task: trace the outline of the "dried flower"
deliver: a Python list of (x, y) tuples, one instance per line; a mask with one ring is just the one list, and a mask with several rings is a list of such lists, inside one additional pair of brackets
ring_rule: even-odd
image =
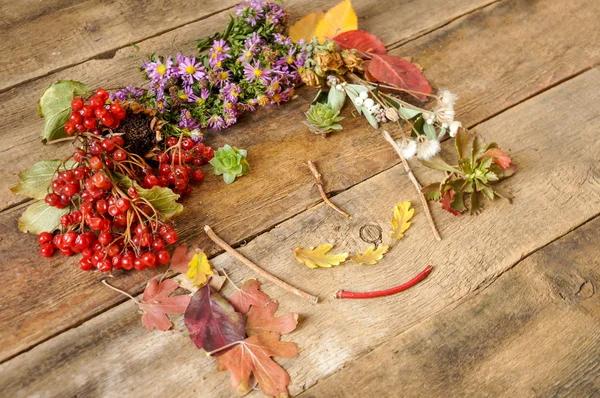
[(344, 62), (341, 57), (340, 53), (336, 52), (321, 52), (316, 54), (314, 58), (317, 64), (323, 72), (332, 71), (341, 74), (346, 71), (341, 69), (344, 67)]
[(248, 174), (250, 168), (246, 159), (247, 151), (243, 149), (232, 147), (226, 144), (226, 145), (215, 152), (213, 158), (208, 162), (213, 166), (215, 175), (223, 175), (223, 178), (226, 184), (230, 184), (238, 177)]
[(422, 136), (421, 135), (419, 141), (417, 144), (417, 158), (424, 160), (428, 160), (434, 157), (441, 149), (440, 143), (436, 140), (432, 140)]
[(302, 80), (306, 85), (316, 87), (321, 87), (322, 85), (322, 80), (312, 69), (308, 68), (301, 68), (299, 72)]
[(395, 122), (399, 120), (399, 116), (398, 112), (395, 108), (389, 107), (385, 109), (385, 115), (387, 119), (393, 122)]
[(459, 121), (452, 121), (449, 126), (449, 133), (450, 137), (455, 137), (457, 133), (459, 128), (463, 126), (462, 125)]
[(357, 55), (355, 50), (346, 49), (341, 52), (341, 56), (343, 61), (346, 68), (353, 72), (355, 71), (362, 72), (363, 70), (362, 64), (363, 60), (359, 57)]
[(437, 105), (434, 111), (436, 120), (443, 125), (444, 124), (448, 125), (454, 120), (455, 114), (454, 106), (457, 100), (457, 96), (448, 90), (442, 89), (438, 92)]
[(398, 140), (396, 142), (401, 150), (401, 154), (403, 158), (408, 159), (414, 157), (417, 152), (417, 143), (413, 140), (411, 140), (406, 138), (402, 138), (404, 139)]
[(342, 126), (338, 122), (344, 118), (339, 116), (339, 111), (334, 110), (330, 104), (317, 103), (312, 105), (306, 113), (307, 119), (305, 123), (313, 131), (317, 133), (324, 133), (341, 130)]

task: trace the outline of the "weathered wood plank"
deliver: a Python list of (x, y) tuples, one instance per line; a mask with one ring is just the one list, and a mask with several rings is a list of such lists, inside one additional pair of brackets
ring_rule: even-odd
[[(327, 141), (309, 133), (301, 122), (303, 118), (302, 110), (314, 96), (314, 90), (300, 90), (300, 98), (280, 108), (271, 107), (246, 118), (245, 123), (210, 139), (218, 146), (225, 142), (249, 149), (253, 173), (230, 186), (225, 186), (218, 178), (210, 177), (186, 202), (187, 216), (176, 221), (182, 237), (195, 243), (200, 243), (214, 254), (214, 249), (199, 232), (198, 222), (212, 222), (230, 242), (238, 242), (263, 231), (301, 211), (319, 199), (311, 177), (301, 162), (311, 158), (318, 161), (330, 190), (339, 190), (349, 187), (394, 164), (398, 160), (380, 139), (378, 133), (367, 128), (362, 119), (348, 120), (345, 132)], [(14, 333), (5, 333), (0, 339), (0, 358), (4, 358), (86, 319), (123, 299), (112, 293), (97, 287), (97, 274), (83, 274), (75, 267), (75, 261), (57, 257), (49, 261), (42, 261), (36, 254), (34, 238), (16, 233), (16, 219), (23, 210), (23, 206), (5, 212), (0, 218), (4, 239), (0, 244), (0, 249), (11, 253), (2, 269), (14, 281), (6, 297), (6, 305), (0, 309), (0, 325), (14, 328)], [(65, 77), (90, 81), (94, 84), (117, 84), (140, 80), (134, 69), (142, 57), (132, 49), (119, 51), (113, 60), (96, 60), (24, 86), (19, 95), (14, 91), (0, 95), (9, 108), (10, 120), (0, 119), (0, 143), (3, 164), (11, 165), (0, 169), (1, 185), (16, 179), (16, 173), (39, 159), (59, 158), (70, 147), (44, 146), (37, 143), (37, 130), (41, 121), (35, 119), (35, 97), (52, 80)], [(226, 15), (219, 14), (200, 23), (187, 26), (174, 32), (140, 44), (140, 52), (144, 54), (156, 50), (163, 53), (174, 52), (173, 42), (177, 49), (184, 48), (190, 37), (201, 37), (226, 24)], [(377, 34), (384, 33), (396, 24), (395, 20), (382, 24), (382, 10), (394, 9), (395, 2), (381, 3), (376, 7), (355, 1), (356, 12), (365, 17), (360, 26)], [(123, 288), (138, 291), (150, 274), (133, 273), (119, 280)], [(407, 3), (399, 20), (411, 20), (423, 10)], [(15, 198), (5, 188), (0, 195), (13, 202)], [(41, 281), (53, 280), (52, 287), (37, 288)], [(12, 100), (19, 102), (24, 109), (19, 108)], [(26, 100), (18, 99), (21, 94)]]
[(596, 218), (536, 253), (502, 275), (488, 287), (478, 290), (451, 312), (436, 315), (383, 344), (375, 350), (353, 361), (350, 365), (307, 391), (302, 397), (394, 396), (413, 397), (483, 396), (496, 397), (559, 396), (594, 396), (600, 388), (600, 296), (597, 291), (600, 281), (600, 261), (598, 257), (600, 219)]
[(131, 44), (204, 18), (233, 6), (237, 0), (204, 0), (201, 6), (194, 6), (188, 1), (177, 0), (173, 1), (156, 0), (152, 1), (138, 1), (120, 0), (108, 2), (67, 0), (47, 2), (29, 1), (12, 2), (18, 7), (3, 6), (0, 22), (0, 40), (7, 55), (0, 60), (0, 92), (25, 81), (46, 75), (56, 70), (83, 62), (94, 57), (110, 57), (110, 53)]
[[(516, 194), (515, 204), (493, 202), (480, 216), (456, 218), (436, 207), (433, 212), (446, 239), (439, 244), (434, 241), (420, 208), (407, 235), (377, 266), (344, 265), (331, 269), (312, 270), (297, 263), (290, 249), (330, 242), (342, 249), (352, 251), (363, 250), (367, 245), (359, 239), (359, 228), (367, 223), (378, 225), (387, 232), (392, 205), (407, 199), (417, 202), (416, 196), (400, 165), (396, 166), (336, 196), (335, 200), (353, 215), (351, 219), (340, 218), (324, 205), (310, 209), (253, 240), (240, 250), (276, 275), (323, 298), (322, 304), (314, 306), (267, 283), (264, 291), (281, 301), (282, 311), (296, 310), (302, 318), (299, 329), (287, 337), (301, 345), (300, 358), (281, 361), (292, 377), (291, 392), (295, 394), (307, 389), (353, 360), (426, 319), (459, 306), (471, 293), (485, 287), (528, 255), (600, 213), (600, 195), (598, 154), (600, 143), (594, 139), (600, 111), (592, 105), (600, 99), (600, 70), (591, 70), (480, 125), (478, 129), (487, 139), (502, 141), (520, 168), (519, 172), (504, 184)], [(133, 303), (127, 302), (0, 365), (0, 381), (8, 394), (86, 395), (145, 394), (202, 392), (203, 396), (225, 396), (229, 394), (228, 374), (214, 372), (214, 362), (197, 351), (183, 332), (149, 333), (141, 325)], [(367, 290), (394, 285), (409, 278), (428, 263), (434, 263), (436, 269), (423, 283), (401, 295), (374, 300), (334, 300), (330, 295), (339, 287)], [(214, 267), (226, 269), (237, 284), (253, 275), (225, 253), (213, 259)], [(422, 181), (432, 181), (435, 173), (418, 166), (414, 170)], [(547, 135), (552, 129), (563, 132), (548, 140)], [(230, 295), (234, 289), (226, 284), (225, 295)], [(84, 371), (92, 362), (95, 371)], [(577, 131), (566, 128), (579, 123)]]

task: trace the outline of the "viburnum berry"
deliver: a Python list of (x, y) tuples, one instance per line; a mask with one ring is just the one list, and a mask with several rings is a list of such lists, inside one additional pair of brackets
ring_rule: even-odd
[(88, 103), (89, 107), (93, 108), (102, 108), (105, 102), (101, 98), (96, 95), (93, 95), (93, 96), (89, 98)]
[(42, 256), (47, 258), (52, 257), (53, 254), (55, 249), (52, 243), (51, 243), (48, 242), (41, 245), (39, 251)]
[(84, 102), (82, 98), (77, 97), (73, 99), (71, 103), (71, 107), (73, 111), (80, 111), (84, 106)]
[(69, 121), (65, 123), (64, 128), (66, 134), (71, 135), (75, 133), (76, 129), (75, 125), (73, 122)]
[(42, 232), (37, 236), (37, 240), (40, 245), (46, 244), (47, 243), (51, 243), (53, 236), (50, 232)]
[(109, 94), (106, 90), (102, 88), (98, 88), (95, 93), (95, 95), (104, 101), (105, 101), (109, 98)]
[(169, 137), (168, 139), (167, 137), (166, 144), (169, 148), (170, 147), (177, 145), (178, 141), (179, 140), (175, 137)]

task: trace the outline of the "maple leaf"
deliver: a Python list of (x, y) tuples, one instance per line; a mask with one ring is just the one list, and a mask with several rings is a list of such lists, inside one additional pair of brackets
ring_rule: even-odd
[(316, 249), (312, 247), (308, 249), (296, 248), (295, 251), (295, 256), (298, 261), (306, 265), (310, 268), (326, 267), (326, 268), (334, 266), (339, 264), (345, 262), (348, 256), (348, 253), (332, 254), (327, 254), (334, 246), (330, 244), (324, 244), (317, 247)]
[(451, 206), (454, 200), (455, 194), (455, 189), (451, 189), (443, 193), (441, 200), (440, 198), (440, 202), (443, 209), (451, 213), (456, 216), (460, 215), (463, 212), (453, 209)]
[(321, 20), (317, 23), (314, 34), (322, 45), (326, 40), (334, 37), (340, 33), (351, 30), (356, 30), (358, 27), (358, 21), (357, 16), (351, 4), (351, 0), (344, 0), (327, 11)]
[(485, 151), (481, 156), (481, 158), (491, 158), (493, 162), (499, 166), (503, 169), (508, 169), (512, 162), (509, 156), (504, 152), (498, 148), (490, 148)]
[(410, 201), (405, 201), (400, 203), (395, 206), (393, 211), (392, 226), (393, 229), (390, 234), (391, 237), (398, 240), (404, 238), (404, 232), (411, 226), (410, 220), (413, 216), (415, 210), (410, 208)]
[(368, 32), (361, 30), (353, 30), (341, 33), (331, 39), (342, 49), (355, 49), (363, 53), (386, 54), (387, 52), (384, 43), (376, 36)]
[(384, 54), (371, 54), (372, 59), (368, 66), (369, 75), (378, 81), (384, 83), (406, 90), (413, 91), (409, 93), (421, 101), (427, 100), (427, 94), (431, 93), (432, 89), (430, 85), (420, 70), (412, 63), (401, 58)]
[(292, 312), (278, 317), (273, 316), (278, 308), (278, 303), (274, 301), (270, 301), (267, 305), (263, 307), (252, 306), (248, 314), (246, 326), (246, 332), (248, 336), (256, 335), (267, 332), (276, 332), (282, 335), (292, 332), (295, 329), (298, 322), (298, 315)]
[(270, 298), (268, 295), (260, 291), (261, 283), (255, 279), (248, 279), (243, 285), (241, 289), (236, 292), (229, 300), (232, 306), (239, 312), (244, 314), (247, 313), (251, 305), (258, 307), (264, 307), (269, 302)]
[(301, 40), (310, 41), (314, 36), (315, 29), (318, 23), (323, 17), (326, 14), (320, 11), (318, 12), (314, 12), (306, 15), (293, 25), (289, 29), (289, 35), (293, 41), (297, 43), (297, 42)]
[(187, 273), (188, 269), (188, 265), (191, 260), (193, 256), (193, 252), (188, 252), (188, 247), (186, 243), (180, 245), (175, 249), (171, 258), (169, 269), (179, 273)]
[(373, 265), (383, 258), (383, 255), (389, 250), (389, 245), (379, 244), (376, 249), (373, 247), (368, 247), (364, 253), (360, 253), (350, 259), (355, 263), (361, 265)]
[(196, 253), (192, 258), (188, 264), (189, 268), (187, 271), (188, 278), (192, 279), (195, 286), (201, 287), (205, 285), (208, 281), (209, 276), (213, 275), (213, 272), (207, 258), (206, 254), (202, 251)]
[(249, 380), (252, 373), (263, 393), (277, 397), (288, 396), (287, 387), (290, 381), (289, 374), (270, 357), (277, 357), (290, 358), (298, 355), (298, 346), (294, 343), (280, 341), (280, 335), (272, 332), (251, 336), (217, 358), (219, 370), (230, 370), (232, 378), (232, 385), (240, 393), (249, 392)]
[(150, 331), (155, 327), (160, 330), (164, 331), (169, 329), (173, 325), (166, 314), (183, 314), (190, 303), (190, 297), (186, 295), (182, 295), (173, 297), (169, 297), (179, 286), (177, 282), (171, 279), (165, 280), (159, 283), (157, 279), (153, 278), (148, 283), (142, 296), (142, 302), (138, 303), (139, 307), (145, 312), (142, 318), (142, 322)]
[(190, 338), (198, 348), (210, 352), (221, 349), (225, 346), (235, 342), (243, 340), (245, 336), (245, 324), (243, 315), (235, 310), (231, 304), (214, 290), (210, 285), (206, 284), (194, 294), (184, 316), (184, 322), (190, 334)]

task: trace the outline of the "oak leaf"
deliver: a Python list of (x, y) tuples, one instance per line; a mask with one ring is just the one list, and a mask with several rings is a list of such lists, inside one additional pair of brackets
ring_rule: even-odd
[(301, 40), (310, 41), (314, 36), (315, 29), (320, 20), (326, 14), (320, 11), (318, 12), (314, 12), (306, 15), (289, 28), (289, 35), (293, 41), (297, 43), (297, 42)]
[(383, 258), (383, 255), (389, 250), (389, 245), (379, 244), (376, 249), (373, 247), (368, 247), (364, 253), (360, 253), (350, 259), (355, 263), (361, 265), (373, 265)]
[(174, 251), (171, 258), (169, 269), (179, 273), (187, 273), (189, 267), (188, 265), (194, 255), (193, 251), (188, 252), (188, 247), (185, 243), (178, 246)]
[(232, 306), (239, 312), (244, 314), (247, 313), (251, 305), (258, 307), (264, 307), (269, 302), (270, 298), (268, 295), (260, 291), (261, 283), (255, 279), (248, 279), (242, 286), (240, 290), (235, 293), (229, 300)]
[(270, 301), (267, 305), (263, 307), (252, 306), (247, 317), (246, 328), (246, 332), (248, 336), (258, 335), (267, 332), (276, 332), (282, 335), (292, 332), (296, 328), (298, 321), (298, 314), (291, 312), (276, 318), (274, 315), (278, 307), (278, 303), (275, 301)]
[(188, 278), (192, 279), (195, 286), (201, 287), (205, 285), (208, 281), (209, 276), (213, 275), (213, 272), (207, 258), (206, 254), (202, 251), (196, 253), (192, 258), (188, 264), (189, 270), (188, 268), (187, 273)]
[(324, 244), (314, 248), (305, 249), (299, 248), (295, 248), (295, 256), (298, 261), (306, 265), (310, 268), (326, 267), (326, 268), (341, 264), (346, 261), (349, 253), (331, 254), (327, 254), (334, 246), (330, 244)]
[(384, 43), (376, 36), (368, 32), (361, 30), (352, 30), (341, 33), (331, 39), (342, 49), (355, 49), (362, 53), (387, 54)]
[(270, 357), (278, 357), (289, 358), (297, 356), (299, 347), (294, 343), (280, 341), (279, 333), (263, 333), (258, 335), (251, 336), (217, 358), (218, 370), (230, 370), (232, 378), (232, 385), (239, 393), (246, 393), (250, 390), (249, 382), (252, 373), (263, 393), (277, 397), (288, 396), (287, 387), (290, 381), (289, 374)]
[(319, 43), (323, 43), (327, 40), (332, 38), (341, 33), (352, 30), (357, 30), (358, 26), (358, 21), (357, 16), (351, 4), (351, 0), (344, 0), (327, 11), (321, 20), (317, 23), (314, 34), (318, 38)]
[(414, 213), (414, 209), (410, 208), (410, 201), (405, 201), (400, 203), (395, 206), (393, 211), (392, 226), (392, 230), (390, 234), (391, 237), (398, 240), (404, 238), (404, 232), (410, 227), (411, 223), (409, 222), (412, 217)]
[(184, 322), (190, 334), (190, 338), (199, 349), (203, 349), (208, 352), (219, 350), (228, 345), (244, 339), (245, 335), (245, 323), (243, 315), (235, 310), (230, 303), (216, 292), (210, 285), (206, 284), (194, 294), (184, 316)]
[(190, 303), (190, 297), (186, 295), (182, 295), (173, 297), (169, 297), (179, 286), (176, 281), (169, 279), (163, 281), (159, 283), (157, 279), (153, 278), (148, 283), (142, 296), (142, 300), (138, 305), (144, 312), (142, 318), (142, 322), (150, 331), (155, 327), (160, 330), (164, 331), (169, 329), (173, 325), (166, 314), (183, 314)]
[(432, 90), (430, 85), (419, 68), (412, 63), (401, 58), (384, 54), (371, 54), (372, 59), (368, 66), (368, 74), (380, 82), (391, 85), (406, 90), (412, 95), (421, 101), (425, 101)]

